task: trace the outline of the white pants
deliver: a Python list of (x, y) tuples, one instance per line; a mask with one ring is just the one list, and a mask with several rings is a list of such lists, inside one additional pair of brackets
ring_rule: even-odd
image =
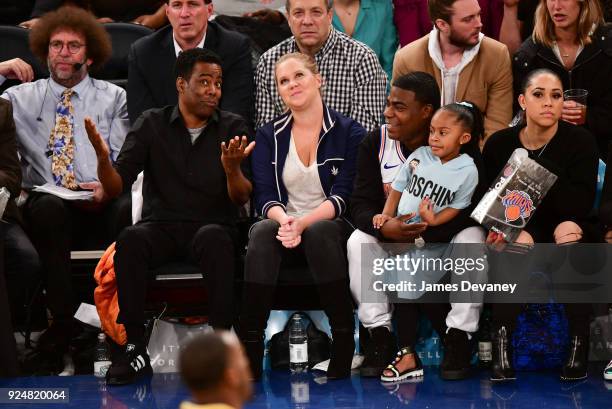
[[(366, 277), (362, 277), (361, 260), (362, 244), (369, 244), (363, 248), (372, 253), (368, 258), (385, 258), (387, 255), (376, 238), (356, 228), (347, 243), (348, 266), (351, 292), (354, 298), (358, 303), (358, 316), (364, 327), (368, 329), (383, 326), (391, 329), (392, 305), (387, 302), (367, 303), (361, 303), (362, 294), (361, 290), (363, 281)], [(480, 313), (482, 308), (482, 303), (451, 303), (451, 310), (446, 319), (446, 326), (469, 332), (477, 332)], [(479, 225), (464, 229), (453, 238), (452, 243), (484, 243), (486, 238), (484, 230)], [(367, 276), (373, 279), (374, 275), (368, 274)]]
[[(362, 295), (362, 280), (370, 278), (374, 279), (374, 275), (370, 274), (362, 276), (361, 260), (362, 244), (368, 244), (362, 247), (372, 253), (368, 259), (383, 258), (387, 257), (387, 253), (382, 248), (376, 238), (357, 229), (351, 235), (348, 240), (347, 245), (348, 269), (349, 273), (350, 287), (353, 297), (358, 302), (358, 317), (365, 328), (373, 328), (381, 326), (385, 326), (391, 331), (392, 306), (389, 302), (367, 303), (361, 303)], [(384, 297), (384, 293), (380, 292), (377, 296)]]
[[(482, 302), (466, 303), (451, 303), (451, 309), (448, 314), (446, 320), (447, 327), (462, 330), (469, 333), (476, 332), (478, 328), (479, 319), (483, 304)], [(461, 231), (453, 237), (452, 242), (457, 244), (478, 243), (484, 243), (486, 239), (486, 234), (484, 229), (479, 226), (472, 226)], [(455, 274), (451, 274), (451, 283), (459, 276)], [(486, 275), (486, 271), (482, 273)]]

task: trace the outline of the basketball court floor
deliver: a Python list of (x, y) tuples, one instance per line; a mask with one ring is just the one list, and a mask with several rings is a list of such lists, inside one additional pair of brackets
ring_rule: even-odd
[[(517, 382), (499, 385), (490, 383), (487, 371), (477, 371), (471, 379), (460, 381), (442, 381), (437, 374), (437, 368), (426, 368), (425, 377), (420, 380), (396, 385), (383, 385), (376, 379), (354, 376), (350, 379), (328, 382), (315, 371), (293, 377), (286, 371), (272, 371), (267, 373), (265, 379), (255, 385), (253, 399), (245, 408), (292, 408), (299, 409), (338, 408), (424, 408), (428, 409), (481, 408), (507, 409), (512, 408), (528, 409), (565, 408), (612, 408), (612, 382), (605, 382), (601, 375), (602, 365), (592, 365), (589, 378), (583, 382), (565, 383), (559, 381), (557, 372), (519, 372)], [(103, 382), (91, 375), (64, 377), (31, 377), (0, 380), (0, 388), (43, 388), (47, 390), (67, 388), (70, 402), (61, 404), (41, 403), (0, 403), (1, 408), (69, 408), (92, 409), (106, 408), (119, 409), (143, 408), (154, 409), (178, 409), (180, 402), (188, 398), (188, 391), (182, 384), (178, 374), (156, 374), (149, 380), (145, 380), (133, 385), (118, 387), (106, 387)]]

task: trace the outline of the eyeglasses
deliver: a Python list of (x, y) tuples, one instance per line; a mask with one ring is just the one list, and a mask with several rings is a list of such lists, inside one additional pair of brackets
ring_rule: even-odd
[(66, 44), (66, 46), (68, 50), (71, 54), (75, 54), (79, 52), (84, 45), (76, 41), (65, 43), (61, 41), (51, 41), (49, 44), (49, 48), (55, 52), (60, 53), (64, 47)]

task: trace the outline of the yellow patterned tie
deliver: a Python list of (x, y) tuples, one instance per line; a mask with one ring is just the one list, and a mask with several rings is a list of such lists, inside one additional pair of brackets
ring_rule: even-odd
[(78, 186), (75, 179), (73, 159), (74, 161), (74, 111), (71, 102), (71, 98), (74, 93), (73, 89), (66, 89), (63, 93), (57, 106), (56, 111), (55, 125), (51, 132), (49, 143), (49, 149), (51, 153), (51, 168), (54, 181), (57, 186), (61, 186), (75, 190)]

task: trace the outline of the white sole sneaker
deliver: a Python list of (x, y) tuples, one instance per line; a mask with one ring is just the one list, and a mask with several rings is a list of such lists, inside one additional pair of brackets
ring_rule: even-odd
[(611, 380), (612, 382), (612, 361), (610, 361), (607, 365), (603, 372), (603, 376), (605, 380)]

